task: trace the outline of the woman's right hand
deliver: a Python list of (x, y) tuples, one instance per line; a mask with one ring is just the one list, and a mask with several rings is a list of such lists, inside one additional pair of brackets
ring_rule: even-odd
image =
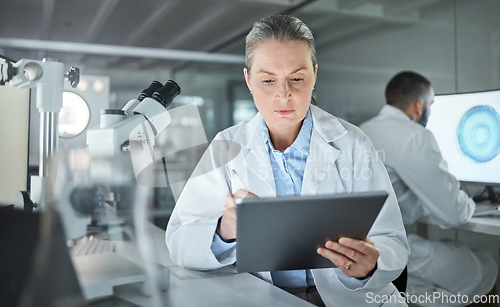
[(233, 194), (227, 197), (225, 201), (224, 206), (222, 218), (220, 223), (217, 228), (216, 232), (222, 240), (227, 241), (231, 240), (236, 239), (237, 234), (236, 233), (237, 226), (236, 222), (237, 218), (236, 213), (236, 198), (258, 198), (258, 196), (246, 190), (240, 189)]

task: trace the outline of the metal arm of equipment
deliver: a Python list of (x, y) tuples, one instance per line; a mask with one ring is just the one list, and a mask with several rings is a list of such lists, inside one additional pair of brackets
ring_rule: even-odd
[(33, 201), (43, 208), (43, 204), (40, 204), (43, 182), (43, 178), (48, 176), (48, 167), (49, 159), (56, 151), (58, 144), (58, 114), (62, 107), (63, 85), (64, 78), (68, 79), (72, 87), (77, 87), (79, 80), (79, 68), (72, 67), (69, 72), (64, 73), (64, 64), (55, 60), (45, 59), (41, 61), (27, 59), (23, 59), (14, 63), (8, 62), (2, 65), (1, 70), (2, 82), (16, 88), (36, 88), (36, 101), (40, 116), (40, 151), (39, 174), (39, 188), (37, 192), (33, 193), (33, 183), (31, 197)]

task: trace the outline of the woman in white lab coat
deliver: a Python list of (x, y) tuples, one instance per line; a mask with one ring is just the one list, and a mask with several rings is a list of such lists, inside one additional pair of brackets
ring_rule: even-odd
[[(247, 37), (245, 78), (259, 112), (254, 118), (220, 132), (215, 138), (180, 195), (167, 227), (166, 240), (172, 260), (180, 266), (200, 270), (210, 270), (233, 264), (236, 259), (236, 215), (235, 198), (250, 197), (275, 197), (279, 180), (273, 173), (269, 149), (285, 152), (299, 137), (307, 140), (308, 150), (305, 160), (300, 195), (309, 195), (384, 190), (388, 192), (389, 196), (365, 241), (344, 238), (338, 242), (329, 241), (317, 252), (332, 261), (336, 268), (310, 270), (315, 285), (324, 303), (329, 306), (342, 306), (390, 302), (405, 305), (391, 281), (398, 277), (408, 261), (409, 249), (401, 216), (390, 181), (384, 166), (367, 137), (356, 127), (310, 104), (312, 91), (316, 80), (317, 66), (312, 35), (306, 25), (296, 18), (288, 16), (272, 16), (257, 22)], [(306, 116), (311, 127), (310, 133), (305, 136), (300, 136)], [(256, 274), (271, 283), (277, 282), (269, 271)], [(215, 252), (214, 243), (223, 241), (227, 245), (222, 252)], [(268, 134), (270, 142), (266, 143), (263, 131)]]

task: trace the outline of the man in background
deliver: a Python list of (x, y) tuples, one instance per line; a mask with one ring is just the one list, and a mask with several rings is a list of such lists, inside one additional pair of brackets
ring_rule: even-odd
[[(361, 129), (366, 133), (380, 153), (391, 179), (401, 210), (404, 222), (408, 225), (419, 221), (434, 224), (444, 228), (454, 227), (466, 223), (471, 217), (475, 209), (475, 203), (460, 187), (458, 180), (449, 172), (433, 135), (425, 126), (430, 114), (430, 107), (434, 99), (434, 91), (429, 81), (421, 75), (410, 71), (403, 71), (394, 76), (387, 85), (385, 93), (387, 103), (375, 117), (360, 125)], [(473, 296), (486, 294), (495, 287), (498, 271), (498, 267), (491, 254), (485, 251), (473, 250), (459, 243), (448, 240), (442, 241), (432, 241), (414, 234), (408, 234), (411, 251), (408, 267), (408, 294), (419, 295), (430, 295), (434, 292), (440, 292), (444, 295), (467, 295), (472, 303)], [(445, 305), (440, 301), (435, 304)]]

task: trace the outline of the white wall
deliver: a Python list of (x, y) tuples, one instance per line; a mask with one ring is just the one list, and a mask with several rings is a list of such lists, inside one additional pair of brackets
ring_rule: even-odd
[(0, 104), (2, 107), (0, 114), (0, 122), (2, 126), (0, 130), (0, 139), (2, 142), (0, 146), (0, 205), (9, 205), (13, 203), (15, 196), (18, 191), (26, 191), (27, 185), (28, 151), (29, 100), (30, 90), (13, 88), (8, 86), (0, 86)]

